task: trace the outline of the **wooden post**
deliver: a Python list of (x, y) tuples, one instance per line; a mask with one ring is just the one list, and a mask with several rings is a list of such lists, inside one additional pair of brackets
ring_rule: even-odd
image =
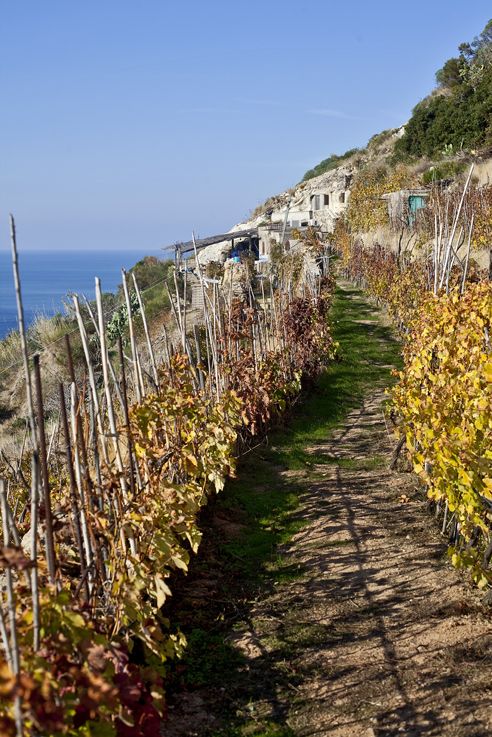
[(467, 249), (463, 271), (463, 274), (461, 288), (461, 294), (465, 292), (467, 273), (468, 274), (469, 259), (471, 247), (471, 242), (474, 224), (474, 218), (476, 214), (472, 213), (468, 236)]
[[(95, 284), (97, 313), (98, 317), (102, 367), (103, 371), (103, 380), (106, 398), (108, 418), (115, 452), (116, 466), (118, 470), (122, 497), (124, 502), (128, 503), (128, 491), (124, 467), (120, 448), (119, 435), (116, 424), (114, 409), (109, 380), (108, 358), (105, 327), (102, 306), (102, 297), (100, 279), (96, 277)], [(128, 538), (132, 554), (136, 555), (137, 551), (136, 542), (133, 533), (129, 531)], [(131, 316), (129, 312), (129, 324), (131, 324)], [(125, 293), (128, 294), (127, 288)]]
[(123, 348), (121, 336), (118, 336), (118, 347), (121, 370), (121, 384), (122, 394), (124, 402), (123, 406), (124, 416), (124, 420), (126, 428), (128, 448), (128, 453), (130, 469), (130, 489), (133, 499), (135, 495), (135, 471), (133, 459), (133, 444), (131, 432), (128, 408), (128, 403), (126, 377)]
[(103, 374), (103, 381), (106, 399), (108, 419), (115, 453), (117, 467), (120, 474), (120, 481), (124, 500), (127, 501), (127, 492), (122, 459), (119, 444), (119, 438), (109, 380), (108, 357), (107, 350), (106, 335), (102, 305), (102, 297), (100, 280), (97, 276), (95, 282), (97, 311), (98, 317), (101, 354), (101, 359)]
[(445, 279), (449, 279), (448, 271), (449, 265), (449, 261), (452, 250), (452, 244), (454, 239), (465, 197), (467, 191), (469, 186), (474, 168), (474, 164), (472, 163), (462, 194), (459, 205), (454, 218), (451, 232), (448, 238), (447, 247), (445, 253), (443, 272), (440, 281), (439, 288), (443, 287)]
[[(63, 384), (59, 383), (60, 407), (60, 412), (62, 423), (62, 427), (65, 443), (65, 450), (71, 500), (73, 521), (80, 561), (81, 573), (84, 569), (84, 555), (83, 544), (80, 520), (80, 513), (76, 490), (76, 482), (72, 458), (72, 453), (70, 435), (67, 415), (65, 401), (65, 394)], [(87, 577), (84, 581), (85, 600), (89, 600), (89, 586), (88, 588)]]
[(130, 339), (130, 343), (134, 368), (135, 391), (137, 399), (140, 403), (144, 394), (144, 388), (138, 352), (134, 335), (133, 320), (131, 308), (131, 304), (127, 282), (127, 272), (122, 268), (122, 283), (127, 310), (128, 320), (128, 324)]
[(33, 450), (37, 448), (35, 419), (32, 395), (32, 387), (29, 366), (29, 359), (27, 345), (21, 285), (20, 278), (16, 238), (16, 229), (13, 215), (11, 213), (10, 218), (10, 225), (12, 256), (14, 282), (16, 295), (18, 321), (23, 360), (24, 374), (26, 389), (28, 411), (31, 439), (31, 445)]
[(196, 356), (198, 376), (200, 388), (203, 392), (204, 388), (204, 379), (202, 367), (201, 365), (202, 361), (198, 330), (198, 326), (195, 324), (193, 327), (194, 331), (195, 345)]
[[(17, 637), (16, 614), (16, 605), (11, 566), (7, 565), (5, 572), (10, 635), (12, 663), (12, 670), (14, 675), (18, 676), (20, 672), (20, 657), (19, 646)], [(6, 548), (10, 543), (10, 537), (8, 523), (8, 504), (6, 495), (5, 482), (0, 479), (0, 501), (2, 518), (3, 536), (3, 543)], [(14, 707), (17, 737), (22, 737), (23, 733), (23, 723), (20, 696), (16, 694), (14, 702)]]
[(56, 565), (52, 517), (49, 477), (45, 431), (43, 400), (39, 356), (37, 353), (34, 357), (34, 369), (36, 390), (37, 408), (38, 432), (38, 442), (40, 454), (41, 469), (46, 533), (45, 532), (46, 554), (48, 571), (51, 582), (54, 583), (56, 572)]
[(132, 277), (138, 301), (148, 349), (155, 386), (157, 391), (159, 384), (157, 366), (148, 328), (144, 306), (141, 296), (140, 290), (137, 283), (134, 272), (132, 272)]
[[(120, 390), (119, 385), (114, 368), (111, 361), (108, 355), (108, 367), (110, 371), (113, 382), (121, 407), (123, 407), (123, 399)], [(84, 301), (92, 323), (96, 332), (97, 337), (99, 338), (99, 330), (98, 323), (95, 317), (92, 309), (90, 303), (84, 295)]]
[(89, 349), (89, 343), (85, 326), (83, 322), (77, 295), (73, 295), (73, 301), (78, 325), (85, 357), (88, 372), (89, 384), (91, 391), (92, 402), (103, 453), (103, 460), (108, 463), (108, 457), (103, 424), (93, 367)]
[[(79, 413), (77, 414), (78, 432), (78, 437), (83, 467), (83, 473), (87, 486), (89, 499), (92, 506), (93, 500), (93, 486), (89, 471), (87, 449), (82, 428), (82, 421)], [(72, 352), (69, 335), (65, 333), (65, 345), (70, 381), (71, 383), (76, 384), (75, 370), (74, 369)]]
[(91, 571), (94, 556), (92, 550), (86, 514), (79, 455), (78, 451), (77, 430), (77, 406), (76, 386), (73, 382), (70, 386), (70, 421), (73, 439), (74, 477), (79, 494), (80, 504), (80, 519), (82, 539), (85, 549), (85, 559), (86, 567), (89, 571), (88, 577), (89, 592), (92, 592), (92, 587), (93, 577)]
[(40, 643), (40, 615), (39, 604), (37, 550), (38, 524), (39, 488), (39, 465), (33, 454), (31, 461), (31, 559), (34, 564), (31, 570), (31, 590), (33, 606), (33, 648), (35, 652), (39, 649)]

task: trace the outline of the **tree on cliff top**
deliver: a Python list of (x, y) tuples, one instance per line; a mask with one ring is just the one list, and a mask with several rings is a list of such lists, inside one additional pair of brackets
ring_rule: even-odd
[(425, 156), (434, 157), (444, 152), (455, 151), (477, 147), (492, 143), (492, 20), (490, 20), (480, 35), (471, 42), (459, 45), (460, 56), (448, 59), (436, 75), (438, 90), (416, 106), (406, 127), (404, 136), (395, 144), (396, 155), (416, 157)]

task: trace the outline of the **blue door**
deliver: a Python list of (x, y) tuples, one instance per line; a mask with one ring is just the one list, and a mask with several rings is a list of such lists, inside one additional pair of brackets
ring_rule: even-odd
[(422, 209), (426, 207), (425, 197), (418, 195), (410, 195), (408, 199), (408, 222), (409, 226), (413, 226), (416, 220), (417, 212)]

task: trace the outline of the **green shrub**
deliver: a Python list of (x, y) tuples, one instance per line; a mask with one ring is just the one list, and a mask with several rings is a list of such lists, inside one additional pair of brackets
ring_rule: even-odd
[(154, 256), (146, 256), (135, 264), (129, 271), (130, 274), (134, 274), (141, 292), (158, 282), (167, 280), (174, 265), (173, 260), (161, 260)]
[(448, 60), (436, 76), (441, 92), (430, 96), (418, 104), (414, 109), (403, 136), (395, 145), (395, 154), (401, 158), (426, 156), (433, 157), (444, 152), (451, 153), (464, 149), (472, 149), (492, 142), (492, 21), (490, 21), (480, 36), (470, 44), (461, 44), (460, 49), (460, 57)]
[(377, 150), (381, 145), (387, 141), (394, 134), (396, 129), (386, 129), (381, 132), (374, 135), (370, 138), (367, 145), (367, 149)]
[(304, 176), (302, 182), (318, 176), (337, 167), (345, 160), (356, 154), (360, 150), (357, 148), (353, 148), (340, 155), (333, 154), (313, 168), (307, 171)]
[(452, 179), (460, 175), (464, 171), (466, 164), (461, 161), (444, 161), (429, 168), (422, 176), (422, 181), (425, 185), (445, 179)]
[[(161, 260), (154, 256), (147, 256), (138, 262), (129, 270), (129, 275), (134, 274), (141, 293), (147, 318), (149, 323), (163, 311), (169, 309), (170, 305), (166, 284), (173, 294), (174, 289), (174, 280), (173, 276), (174, 264), (173, 260)], [(124, 302), (122, 285), (118, 291), (119, 302)], [(182, 296), (182, 277), (178, 276), (178, 286)], [(130, 276), (127, 283), (131, 292), (133, 287), (133, 280)]]

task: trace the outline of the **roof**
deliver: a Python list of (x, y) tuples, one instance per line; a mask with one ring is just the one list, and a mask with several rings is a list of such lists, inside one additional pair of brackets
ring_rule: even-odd
[[(174, 248), (182, 254), (194, 251), (196, 245), (197, 251), (223, 241), (231, 241), (240, 238), (244, 238), (258, 235), (258, 228), (250, 228), (252, 229), (242, 230), (220, 234), (201, 239), (195, 239), (195, 246), (193, 240), (186, 242), (182, 242), (174, 244)], [(162, 250), (169, 250), (169, 247), (168, 247)]]
[(430, 195), (430, 188), (408, 188), (404, 189), (386, 193), (381, 195), (381, 199), (389, 199), (392, 195), (407, 196), (417, 196), (426, 197)]

